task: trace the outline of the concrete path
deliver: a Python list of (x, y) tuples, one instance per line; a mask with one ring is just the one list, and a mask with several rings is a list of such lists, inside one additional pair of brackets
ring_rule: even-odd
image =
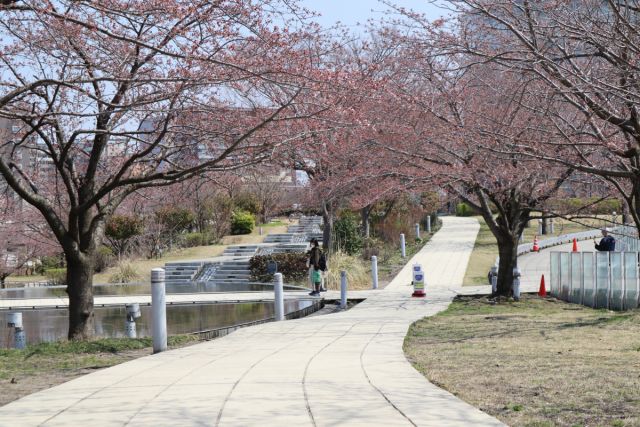
[[(263, 292), (214, 293), (182, 294), (166, 294), (166, 301), (170, 304), (215, 303), (255, 302), (274, 301), (274, 296), (273, 290)], [(51, 308), (68, 307), (68, 298), (58, 297), (26, 299), (10, 299), (0, 300), (0, 309), (39, 308), (47, 307)], [(123, 306), (127, 304), (137, 303), (147, 305), (151, 303), (151, 295), (134, 295), (130, 296), (99, 296), (94, 299), (94, 306)], [(286, 300), (320, 298), (307, 295), (309, 291), (288, 291), (283, 294)], [(380, 291), (368, 290), (352, 291), (348, 295), (354, 299), (365, 299)], [(322, 292), (321, 297), (330, 300), (340, 299), (339, 291)]]
[[(430, 383), (407, 362), (401, 347), (408, 327), (413, 321), (445, 309), (461, 284), (479, 226), (473, 218), (445, 218), (443, 227), (386, 288), (352, 309), (338, 314), (265, 324), (240, 330), (220, 339), (139, 359), (97, 372), (27, 397), (0, 408), (0, 425), (95, 426), (115, 425), (162, 426), (168, 425), (275, 426), (499, 426), (500, 422)], [(410, 298), (411, 265), (418, 261), (425, 267), (428, 286), (426, 299)]]

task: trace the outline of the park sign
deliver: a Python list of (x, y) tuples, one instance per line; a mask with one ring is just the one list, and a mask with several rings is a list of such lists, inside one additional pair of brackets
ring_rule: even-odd
[(412, 269), (413, 273), (413, 279), (412, 283), (413, 285), (414, 291), (412, 295), (414, 297), (422, 297), (426, 296), (425, 289), (425, 280), (424, 273), (420, 264), (414, 264)]

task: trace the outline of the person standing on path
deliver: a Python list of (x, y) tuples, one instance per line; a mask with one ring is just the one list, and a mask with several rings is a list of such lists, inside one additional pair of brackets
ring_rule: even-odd
[(595, 249), (599, 251), (614, 251), (616, 242), (614, 237), (608, 234), (608, 229), (602, 229), (602, 233), (603, 237), (600, 241), (600, 243), (596, 243), (594, 238)]
[(321, 275), (319, 265), (320, 264), (321, 252), (318, 241), (315, 238), (311, 240), (311, 248), (308, 253), (307, 263), (309, 280), (312, 291), (309, 295), (319, 295), (321, 283), (321, 280), (316, 282), (317, 276)]

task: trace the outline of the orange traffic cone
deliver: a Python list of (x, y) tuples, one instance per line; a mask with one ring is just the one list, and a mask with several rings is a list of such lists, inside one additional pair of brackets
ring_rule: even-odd
[(572, 251), (574, 252), (578, 252), (577, 240), (575, 237), (573, 240), (573, 246)]
[(534, 236), (533, 246), (532, 250), (534, 251), (532, 252), (539, 252), (538, 240), (537, 236), (538, 235)]
[(538, 296), (542, 297), (546, 297), (547, 296), (545, 284), (544, 273), (541, 278), (540, 286), (538, 294)]

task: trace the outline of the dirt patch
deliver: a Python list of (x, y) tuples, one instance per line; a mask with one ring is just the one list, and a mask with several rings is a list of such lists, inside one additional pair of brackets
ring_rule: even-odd
[(621, 313), (591, 309), (554, 300), (545, 300), (526, 295), (521, 301), (496, 304), (484, 298), (461, 298), (456, 300), (448, 310), (434, 317), (423, 319), (412, 326), (405, 340), (405, 352), (413, 365), (435, 384), (510, 425), (527, 426), (640, 426), (640, 311)]

